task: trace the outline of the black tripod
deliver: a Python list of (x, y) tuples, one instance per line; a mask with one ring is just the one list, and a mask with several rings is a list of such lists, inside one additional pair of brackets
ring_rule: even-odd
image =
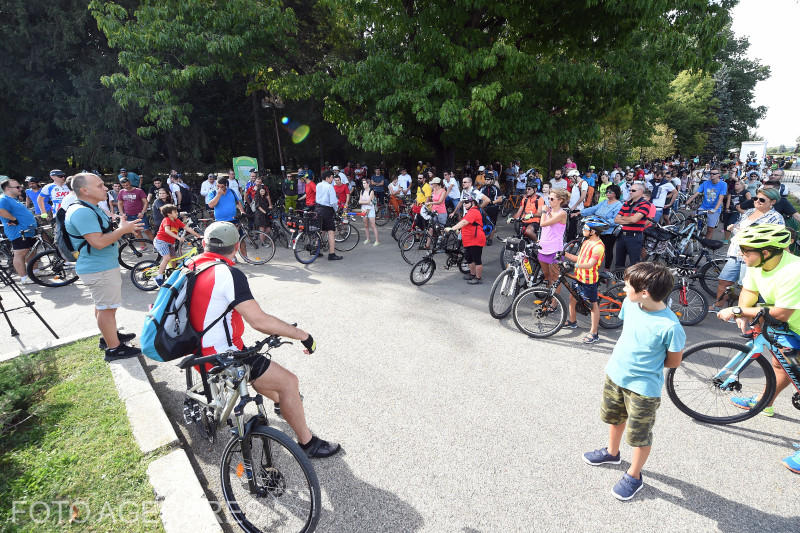
[(0, 312), (4, 317), (10, 328), (11, 336), (18, 336), (19, 332), (15, 328), (10, 319), (8, 313), (20, 309), (29, 308), (39, 319), (55, 338), (59, 338), (53, 329), (34, 307), (34, 303), (19, 287), (6, 267), (0, 266), (0, 287), (5, 286), (10, 287), (15, 294), (19, 297), (23, 304), (18, 307), (7, 309), (3, 305), (3, 297), (0, 293)]

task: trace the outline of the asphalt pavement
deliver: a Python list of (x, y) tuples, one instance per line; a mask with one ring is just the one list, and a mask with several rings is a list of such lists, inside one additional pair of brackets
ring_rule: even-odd
[[(580, 330), (563, 330), (547, 340), (531, 340), (517, 330), (511, 319), (492, 320), (487, 305), (491, 281), (499, 272), (499, 244), (484, 249), (485, 283), (477, 286), (466, 285), (457, 269), (446, 271), (440, 256), (432, 281), (420, 288), (409, 282), (410, 266), (404, 263), (386, 227), (380, 230), (382, 245), (375, 247), (360, 244), (341, 261), (329, 262), (324, 256), (308, 267), (297, 263), (287, 249), (279, 249), (271, 263), (258, 267), (243, 265), (256, 299), (266, 311), (312, 332), (319, 350), (308, 357), (298, 343), (275, 350), (273, 359), (299, 376), (308, 422), (316, 435), (342, 443), (344, 454), (314, 462), (322, 487), (323, 509), (318, 531), (348, 532), (631, 531), (800, 532), (800, 478), (779, 464), (800, 440), (800, 413), (791, 406), (789, 390), (778, 399), (774, 419), (760, 415), (739, 425), (723, 426), (700, 425), (679, 412), (664, 393), (655, 428), (654, 448), (643, 472), (645, 487), (630, 503), (614, 500), (610, 490), (629, 464), (631, 449), (623, 444), (621, 466), (587, 467), (580, 454), (606, 445), (607, 428), (598, 418), (605, 365), (620, 331), (600, 331), (602, 342), (593, 346), (581, 345), (588, 319), (579, 317)], [(146, 361), (154, 387), (186, 448), (211, 501), (219, 495), (218, 463), (226, 436), (222, 429), (213, 447), (184, 425), (181, 414), (184, 377), (174, 364)], [(57, 289), (29, 288), (38, 308), (59, 333), (72, 333), (95, 326), (86, 292), (77, 285)], [(125, 307), (119, 311), (120, 325), (137, 332), (154, 293), (142, 292), (124, 282)], [(0, 343), (6, 348), (42, 339), (43, 329), (27, 310), (12, 317), (22, 334), (19, 341), (11, 340), (0, 322)], [(689, 343), (715, 338), (735, 338), (736, 328), (709, 315), (700, 325), (686, 328)], [(272, 423), (291, 435), (291, 429), (273, 416)], [(249, 329), (245, 341), (261, 338)], [(1, 291), (7, 302), (14, 295)]]

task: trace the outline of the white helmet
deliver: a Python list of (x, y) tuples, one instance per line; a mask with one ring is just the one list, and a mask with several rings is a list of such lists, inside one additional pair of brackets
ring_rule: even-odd
[(485, 171), (485, 167), (483, 166), (481, 166), (478, 168), (478, 172), (483, 172)]
[(576, 177), (580, 175), (579, 171), (576, 169), (572, 169), (567, 172), (567, 176), (570, 177)]

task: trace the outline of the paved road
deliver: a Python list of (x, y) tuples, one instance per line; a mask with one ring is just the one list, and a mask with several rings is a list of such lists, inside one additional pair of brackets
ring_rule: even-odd
[[(499, 271), (497, 246), (487, 248), (486, 284), (468, 287), (457, 273), (438, 269), (429, 284), (419, 289), (408, 282), (408, 271), (385, 228), (378, 248), (359, 246), (338, 263), (323, 260), (304, 268), (285, 250), (279, 250), (273, 262), (263, 267), (244, 266), (256, 297), (266, 310), (311, 330), (321, 347), (313, 356), (304, 356), (298, 346), (286, 346), (275, 352), (275, 359), (299, 375), (309, 423), (319, 436), (340, 441), (347, 453), (315, 464), (325, 499), (320, 531), (415, 531), (448, 532), (513, 531), (652, 531), (797, 532), (800, 528), (798, 478), (778, 463), (800, 439), (800, 413), (792, 408), (787, 393), (777, 401), (775, 418), (759, 417), (736, 426), (718, 427), (695, 424), (665, 399), (658, 413), (653, 454), (644, 471), (646, 487), (631, 503), (618, 503), (609, 492), (630, 460), (630, 449), (623, 446), (623, 466), (590, 468), (581, 461), (582, 452), (605, 445), (606, 429), (597, 416), (605, 365), (618, 332), (601, 331), (601, 344), (585, 348), (579, 341), (586, 330), (563, 331), (548, 340), (531, 340), (519, 333), (511, 320), (491, 320), (486, 307), (491, 280)], [(184, 440), (213, 501), (216, 497), (221, 443), (211, 448), (183, 426), (180, 414), (183, 377), (172, 364), (147, 364), (160, 398)], [(85, 293), (77, 286), (43, 291), (33, 289), (40, 308), (60, 333), (93, 325)], [(120, 323), (135, 331), (152, 296), (125, 284), (126, 307), (120, 311)], [(700, 325), (686, 330), (690, 342), (736, 335), (732, 326), (709, 317)], [(34, 320), (24, 319), (23, 338), (42, 335)], [(290, 431), (280, 419), (277, 426)]]

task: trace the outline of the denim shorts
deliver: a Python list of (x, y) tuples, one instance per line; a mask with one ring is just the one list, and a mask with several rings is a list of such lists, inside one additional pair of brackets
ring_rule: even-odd
[(735, 283), (741, 283), (746, 272), (746, 267), (743, 261), (739, 260), (736, 258), (729, 257), (722, 269), (718, 277), (719, 280)]
[(591, 303), (598, 302), (598, 282), (587, 284), (577, 281), (573, 281), (573, 288), (587, 301)]
[(707, 226), (710, 228), (714, 228), (718, 225), (721, 214), (721, 211), (717, 211), (713, 212), (708, 210), (707, 215)]

